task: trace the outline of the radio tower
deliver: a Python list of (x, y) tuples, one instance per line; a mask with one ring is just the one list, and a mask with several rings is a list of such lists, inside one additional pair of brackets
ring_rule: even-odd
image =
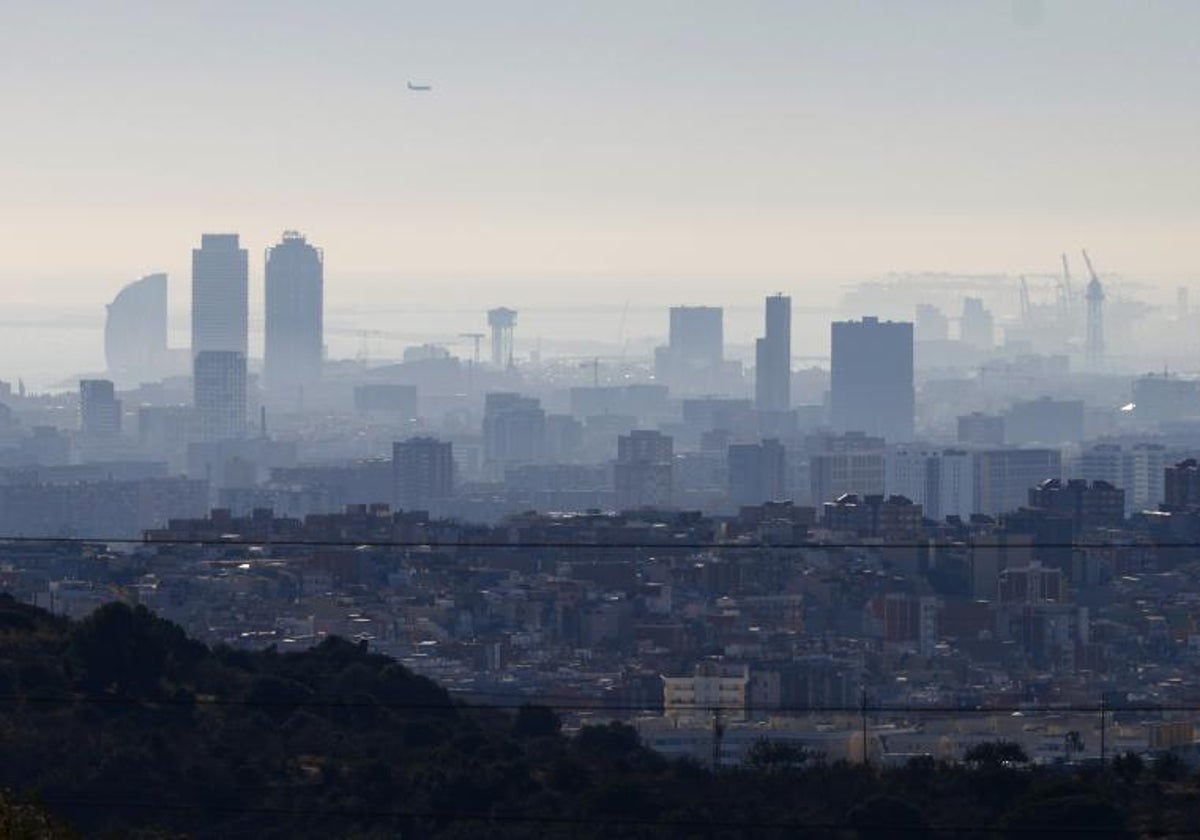
[(1087, 314), (1085, 349), (1086, 362), (1090, 369), (1097, 370), (1102, 366), (1104, 355), (1103, 306), (1105, 297), (1102, 285), (1093, 267), (1086, 250), (1082, 250), (1083, 256), (1091, 278), (1086, 290)]

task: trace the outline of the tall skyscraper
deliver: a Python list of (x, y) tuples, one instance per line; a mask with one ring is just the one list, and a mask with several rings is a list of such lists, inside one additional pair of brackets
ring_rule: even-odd
[(882, 322), (876, 317), (865, 317), (860, 321), (833, 322), (832, 327), (831, 392), (831, 423), (836, 431), (859, 431), (897, 443), (907, 442), (913, 439), (915, 408), (913, 346), (913, 324), (909, 322)]
[(203, 234), (200, 248), (192, 251), (192, 357), (207, 351), (228, 351), (240, 353), (245, 360), (248, 350), (248, 252), (239, 246), (238, 234)]
[(239, 438), (245, 434), (247, 417), (247, 375), (245, 355), (237, 352), (212, 350), (200, 352), (195, 356), (193, 382), (196, 413), (201, 439), (211, 441)]
[(283, 391), (292, 397), (296, 389), (315, 383), (320, 377), (323, 354), (323, 252), (306, 241), (304, 236), (294, 231), (284, 231), (281, 242), (267, 251), (265, 270), (265, 334), (264, 377), (266, 388), (275, 392)]
[(136, 383), (157, 379), (164, 374), (167, 349), (168, 311), (168, 282), (166, 274), (152, 274), (125, 286), (108, 306), (104, 334), (107, 371), (114, 377)]
[(693, 306), (679, 306), (670, 308), (669, 345), (672, 351), (684, 359), (687, 364), (699, 367), (717, 367), (723, 359), (723, 309), (719, 307)]
[(723, 339), (723, 309), (719, 307), (693, 306), (678, 306), (670, 308), (669, 335), (668, 345), (656, 349), (655, 358), (656, 378), (673, 390), (694, 393), (713, 392), (715, 380), (724, 372)]
[(760, 411), (784, 412), (790, 410), (791, 312), (791, 298), (780, 294), (766, 298), (765, 311), (765, 336), (756, 341), (756, 408)]
[(429, 510), (439, 502), (445, 501), (452, 495), (454, 467), (451, 443), (428, 437), (417, 437), (393, 444), (394, 501), (397, 507), (408, 510)]
[(81, 432), (84, 437), (93, 441), (107, 440), (119, 436), (121, 429), (121, 402), (115, 398), (114, 383), (108, 380), (80, 380), (80, 398)]

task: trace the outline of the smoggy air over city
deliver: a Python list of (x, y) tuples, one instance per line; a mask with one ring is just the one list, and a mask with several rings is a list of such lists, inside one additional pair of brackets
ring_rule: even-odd
[(538, 2), (170, 4), (116, 1), (0, 7), (0, 229), (0, 821), (18, 836), (363, 837), (1024, 836), (1069, 830), (1122, 838), (1194, 833), (1200, 782), (1200, 125), (1200, 4), (1075, 0), (948, 2)]

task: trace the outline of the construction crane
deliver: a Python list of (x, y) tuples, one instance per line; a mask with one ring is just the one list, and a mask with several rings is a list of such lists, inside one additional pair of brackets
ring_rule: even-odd
[(479, 366), (481, 359), (481, 341), (486, 335), (482, 333), (460, 333), (458, 337), (472, 340), (473, 344), (473, 361), (474, 365)]
[(1090, 277), (1085, 296), (1087, 304), (1087, 326), (1085, 342), (1085, 354), (1090, 367), (1097, 369), (1102, 365), (1105, 348), (1103, 324), (1103, 309), (1105, 296), (1101, 282), (1093, 267), (1085, 248), (1082, 253)]
[(1087, 250), (1082, 248), (1082, 254), (1091, 280), (1097, 283), (1100, 282), (1091, 262)]
[(629, 302), (627, 299), (624, 304), (620, 318), (618, 332), (617, 340), (620, 347), (621, 361), (624, 362), (626, 354), (627, 344), (625, 335), (627, 318), (629, 307)]
[(1067, 254), (1063, 253), (1061, 257), (1063, 272), (1059, 285), (1060, 303), (1060, 311), (1063, 316), (1068, 316), (1071, 314), (1073, 293), (1071, 285), (1071, 278)]

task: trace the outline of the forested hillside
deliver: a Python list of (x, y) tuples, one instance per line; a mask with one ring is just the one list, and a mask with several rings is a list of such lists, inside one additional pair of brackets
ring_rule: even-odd
[(0, 784), (10, 792), (0, 812), (26, 821), (5, 836), (69, 836), (67, 825), (84, 835), (232, 837), (601, 837), (830, 836), (960, 835), (976, 828), (1019, 837), (1081, 830), (1117, 836), (1194, 831), (1200, 823), (1200, 786), (1177, 761), (1149, 766), (1119, 758), (1109, 770), (1027, 769), (1000, 750), (982, 753), (971, 767), (950, 766), (923, 759), (889, 770), (830, 763), (786, 748), (762, 745), (748, 766), (715, 772), (694, 763), (668, 761), (639, 745), (635, 732), (623, 724), (596, 725), (565, 736), (553, 711), (536, 706), (510, 710), (462, 706), (434, 683), (358, 645), (332, 638), (310, 652), (294, 654), (209, 649), (142, 608), (110, 604), (77, 624), (0, 597)]

